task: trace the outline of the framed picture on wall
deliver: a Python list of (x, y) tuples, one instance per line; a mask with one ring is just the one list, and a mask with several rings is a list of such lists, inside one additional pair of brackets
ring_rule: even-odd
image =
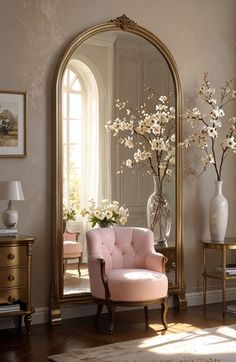
[(26, 92), (20, 92), (0, 91), (0, 157), (26, 157)]

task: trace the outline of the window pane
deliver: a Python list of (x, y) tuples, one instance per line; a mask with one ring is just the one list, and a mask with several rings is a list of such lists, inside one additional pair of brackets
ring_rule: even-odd
[(62, 125), (63, 131), (62, 129), (63, 137), (63, 144), (67, 143), (67, 119), (63, 119), (63, 123)]
[(69, 97), (69, 104), (70, 102), (69, 110), (70, 114), (69, 117), (72, 118), (76, 119), (81, 118), (81, 95), (77, 94), (70, 94)]
[(77, 208), (78, 210), (80, 207), (80, 178), (78, 174), (77, 169), (73, 169), (70, 173), (69, 188), (68, 193), (69, 191), (69, 195), (70, 204)]
[(73, 145), (71, 146), (70, 147), (70, 161), (69, 159), (70, 164), (70, 168), (76, 168), (80, 169), (81, 167), (81, 146), (79, 145)]
[(64, 171), (66, 175), (67, 170), (65, 170), (66, 167), (66, 169), (68, 168), (67, 161), (67, 146), (65, 145), (63, 145), (63, 167), (65, 171)]
[(69, 85), (71, 85), (74, 81), (74, 80), (76, 77), (75, 73), (73, 71), (69, 70)]
[(71, 120), (70, 123), (70, 143), (81, 143), (81, 120)]
[(79, 79), (76, 79), (72, 86), (72, 89), (77, 91), (81, 91), (81, 86), (78, 80)]

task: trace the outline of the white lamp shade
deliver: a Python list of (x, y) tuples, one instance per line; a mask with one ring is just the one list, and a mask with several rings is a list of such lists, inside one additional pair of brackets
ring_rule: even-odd
[(21, 183), (20, 181), (0, 181), (0, 200), (24, 200), (24, 196)]

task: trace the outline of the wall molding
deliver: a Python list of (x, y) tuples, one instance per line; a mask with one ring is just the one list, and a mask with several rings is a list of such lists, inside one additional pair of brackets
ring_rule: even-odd
[[(68, 319), (82, 317), (86, 316), (95, 315), (96, 311), (96, 304), (88, 304), (84, 305), (78, 304), (72, 305), (65, 305), (62, 309), (62, 319)], [(49, 308), (45, 307), (40, 308), (35, 308), (35, 312), (32, 316), (32, 325), (39, 324), (45, 324), (49, 323)], [(186, 293), (188, 307), (202, 305), (203, 303), (203, 292), (198, 292)], [(219, 303), (222, 299), (222, 293), (221, 289), (217, 290), (212, 290), (207, 292), (207, 304)], [(5, 318), (1, 320), (0, 329), (7, 329), (14, 328), (15, 326), (13, 318)], [(227, 288), (226, 295), (226, 301), (231, 301), (236, 299), (236, 288)], [(169, 308), (173, 307), (173, 297), (170, 297), (168, 303)], [(117, 308), (117, 311), (131, 310), (131, 308), (123, 307), (124, 308), (119, 307), (121, 308)], [(150, 306), (150, 310), (156, 308), (155, 304), (154, 306)], [(106, 309), (104, 307), (104, 313), (106, 313)]]

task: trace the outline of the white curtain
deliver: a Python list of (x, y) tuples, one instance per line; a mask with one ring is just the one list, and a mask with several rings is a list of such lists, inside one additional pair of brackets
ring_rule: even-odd
[[(81, 183), (80, 187), (81, 203), (81, 208), (88, 207), (89, 200), (93, 199), (99, 205), (102, 197), (111, 199), (111, 157), (110, 136), (105, 129), (105, 124), (109, 118), (110, 114), (101, 89), (97, 84), (91, 70), (89, 80), (91, 81), (87, 82), (88, 90), (86, 98), (86, 114), (82, 118), (86, 120), (82, 125), (81, 163)], [(84, 249), (83, 256), (85, 262), (87, 254), (86, 250), (85, 233), (87, 229), (91, 227), (84, 219), (82, 219), (83, 225), (83, 245)]]

